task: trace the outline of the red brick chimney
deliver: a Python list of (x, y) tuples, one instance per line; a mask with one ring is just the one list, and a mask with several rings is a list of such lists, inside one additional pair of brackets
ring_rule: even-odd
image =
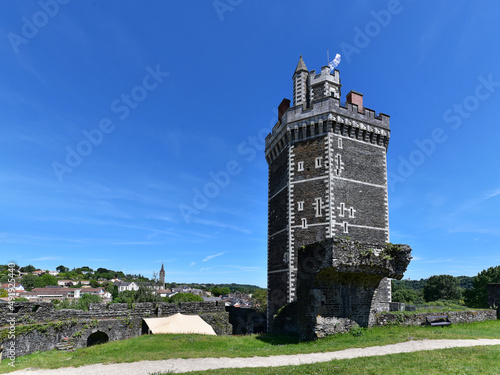
[(364, 113), (363, 100), (363, 94), (351, 90), (347, 95), (346, 99), (348, 103), (355, 104), (357, 105), (359, 114), (360, 113)]
[(281, 122), (281, 120), (283, 115), (290, 106), (290, 102), (291, 103), (289, 99), (284, 98), (280, 104), (278, 108), (278, 122), (282, 123)]

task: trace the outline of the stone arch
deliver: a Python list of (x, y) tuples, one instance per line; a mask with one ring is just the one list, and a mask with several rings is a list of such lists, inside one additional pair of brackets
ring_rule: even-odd
[(87, 338), (87, 347), (99, 344), (105, 343), (109, 341), (109, 336), (105, 333), (101, 331), (97, 331), (93, 333)]

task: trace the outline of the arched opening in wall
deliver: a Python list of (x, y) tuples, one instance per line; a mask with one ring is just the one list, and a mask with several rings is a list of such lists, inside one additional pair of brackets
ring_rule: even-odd
[(91, 334), (87, 339), (87, 347), (108, 342), (109, 338), (107, 334), (103, 332), (99, 331), (96, 332)]

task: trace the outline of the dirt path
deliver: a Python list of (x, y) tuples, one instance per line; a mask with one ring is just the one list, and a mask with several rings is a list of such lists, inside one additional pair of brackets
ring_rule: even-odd
[(365, 348), (354, 348), (333, 352), (290, 355), (283, 355), (267, 357), (233, 358), (208, 358), (186, 359), (174, 359), (154, 361), (146, 361), (104, 365), (100, 364), (84, 366), (76, 368), (65, 368), (50, 370), (21, 370), (10, 373), (17, 375), (96, 375), (146, 375), (159, 371), (175, 373), (224, 368), (263, 367), (271, 367), (306, 364), (330, 361), (336, 359), (347, 359), (359, 357), (380, 356), (390, 354), (460, 347), (484, 346), (489, 345), (500, 345), (500, 339), (479, 339), (475, 340), (417, 340), (383, 346), (377, 346)]

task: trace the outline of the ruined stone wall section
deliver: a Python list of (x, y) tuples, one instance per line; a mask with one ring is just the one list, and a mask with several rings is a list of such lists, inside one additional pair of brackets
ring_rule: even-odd
[(132, 308), (128, 308), (128, 304), (99, 303), (91, 304), (88, 311), (71, 309), (66, 309), (56, 310), (51, 302), (14, 302), (14, 312), (11, 311), (8, 304), (0, 304), (0, 326), (4, 326), (9, 324), (9, 319), (14, 318), (17, 324), (29, 324), (64, 320), (79, 319), (104, 319), (109, 318), (142, 317), (167, 316), (177, 313), (190, 314), (213, 313), (224, 312), (225, 308), (224, 304), (217, 305), (215, 302), (181, 302), (177, 304), (163, 303), (135, 303)]
[[(114, 341), (126, 339), (141, 335), (142, 329), (142, 318), (134, 317), (136, 318), (106, 319), (99, 320), (89, 319), (81, 319), (83, 320), (70, 319), (54, 324), (53, 323), (19, 326), (15, 335), (15, 356), (18, 357), (31, 354), (37, 351), (46, 351), (53, 350), (57, 343), (61, 342), (64, 338), (70, 338), (72, 345), (76, 348), (82, 348), (87, 346), (87, 340), (90, 335), (96, 332), (101, 332), (107, 335), (109, 341)], [(0, 344), (6, 348), (10, 347), (11, 340), (1, 333), (9, 328), (0, 329)]]
[(376, 317), (376, 321), (375, 325), (379, 326), (390, 325), (401, 325), (405, 326), (416, 325), (426, 325), (426, 316), (432, 316), (447, 315), (452, 323), (458, 324), (459, 323), (467, 323), (478, 322), (497, 319), (497, 312), (492, 309), (486, 309), (482, 310), (459, 311), (449, 312), (444, 311), (442, 312), (424, 313), (404, 314), (398, 314), (389, 312), (378, 314)]

